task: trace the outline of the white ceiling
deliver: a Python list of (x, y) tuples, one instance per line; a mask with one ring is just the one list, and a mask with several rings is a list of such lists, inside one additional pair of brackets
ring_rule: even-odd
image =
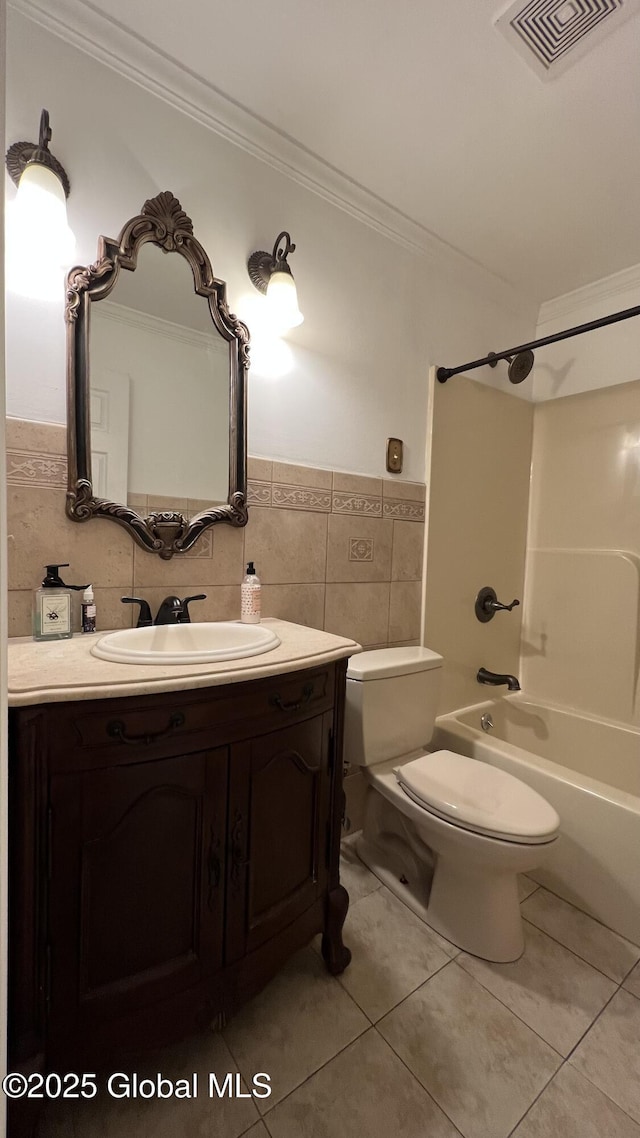
[(350, 179), (539, 302), (640, 262), (640, 68), (640, 15), (638, 11), (589, 54), (556, 79), (543, 84), (492, 25), (503, 6), (489, 0), (271, 0), (134, 0), (101, 0), (96, 5), (76, 0), (76, 6), (114, 22), (186, 69)]

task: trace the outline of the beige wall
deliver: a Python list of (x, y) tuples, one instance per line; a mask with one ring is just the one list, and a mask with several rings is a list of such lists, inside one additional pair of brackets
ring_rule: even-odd
[(548, 401), (535, 408), (531, 509), (523, 651), (523, 672), (527, 691), (532, 697), (573, 706), (593, 714), (634, 724), (640, 724), (638, 672), (640, 665), (640, 381)]
[(490, 623), (480, 624), (474, 613), (475, 598), (481, 586), (493, 585), (500, 600), (508, 603), (517, 596), (522, 603), (523, 591), (533, 413), (532, 404), (459, 375), (442, 385), (435, 383), (431, 453), (424, 643), (445, 657), (441, 712), (480, 701), (490, 689), (478, 687), (475, 676), (480, 665), (497, 672), (518, 674), (522, 607), (496, 615)]
[[(10, 635), (30, 635), (32, 597), (43, 576), (43, 564), (69, 561), (68, 581), (94, 583), (98, 613), (98, 629), (122, 627), (132, 621), (132, 608), (121, 604), (121, 595), (142, 595), (156, 608), (165, 595), (207, 592), (207, 601), (193, 607), (198, 619), (238, 619), (240, 608), (240, 585), (246, 561), (252, 558), (263, 583), (263, 613), (349, 636), (369, 647), (418, 641), (420, 633), (420, 596), (425, 503), (425, 484), (364, 477), (263, 459), (249, 459), (249, 524), (240, 530), (223, 524), (206, 532), (189, 553), (167, 562), (137, 547), (125, 530), (108, 520), (96, 519), (80, 524), (69, 521), (64, 514), (66, 483), (66, 431), (60, 426), (7, 419), (9, 595)], [(183, 503), (139, 501), (140, 508), (183, 508)]]

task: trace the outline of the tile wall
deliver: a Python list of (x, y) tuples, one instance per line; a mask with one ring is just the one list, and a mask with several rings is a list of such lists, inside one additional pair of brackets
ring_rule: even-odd
[[(263, 613), (350, 637), (367, 647), (405, 644), (419, 640), (425, 507), (425, 484), (367, 477), (256, 458), (249, 458), (249, 524), (240, 530), (224, 524), (209, 530), (188, 554), (165, 561), (139, 548), (124, 530), (109, 520), (94, 519), (83, 525), (68, 520), (64, 512), (66, 485), (66, 432), (64, 427), (7, 419), (9, 636), (30, 635), (33, 591), (43, 579), (45, 563), (70, 562), (64, 580), (94, 583), (99, 630), (127, 626), (133, 619), (132, 607), (121, 605), (122, 595), (142, 595), (155, 609), (167, 594), (207, 593), (207, 600), (192, 607), (199, 619), (237, 619), (240, 609), (240, 584), (247, 560), (253, 560), (263, 584)], [(143, 512), (156, 508), (177, 508), (196, 513), (203, 503), (189, 500), (146, 499), (136, 495), (130, 505)], [(351, 814), (359, 815), (357, 801)]]

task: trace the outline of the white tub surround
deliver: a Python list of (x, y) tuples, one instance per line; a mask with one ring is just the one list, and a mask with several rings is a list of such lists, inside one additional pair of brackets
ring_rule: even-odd
[(105, 633), (79, 634), (67, 641), (35, 642), (29, 638), (17, 638), (9, 640), (9, 706), (21, 706), (54, 702), (108, 698), (192, 689), (243, 682), (321, 665), (361, 652), (360, 645), (349, 639), (273, 618), (262, 622), (278, 636), (280, 643), (274, 649), (259, 656), (204, 664), (160, 665), (119, 664), (96, 658), (90, 650)]
[[(541, 794), (557, 810), (561, 820), (561, 836), (533, 878), (635, 943), (640, 943), (640, 731), (614, 722), (596, 719), (565, 708), (536, 705), (514, 694), (438, 717), (432, 746), (455, 750), (515, 775)], [(481, 716), (489, 715), (494, 725), (487, 731), (481, 727)]]

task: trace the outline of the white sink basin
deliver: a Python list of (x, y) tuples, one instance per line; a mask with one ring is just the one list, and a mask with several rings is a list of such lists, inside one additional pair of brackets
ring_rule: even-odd
[(267, 626), (243, 624), (239, 622), (202, 622), (191, 624), (163, 625), (144, 628), (125, 629), (105, 634), (91, 649), (92, 654), (102, 659), (114, 662), (135, 664), (174, 665), (212, 662), (245, 658), (268, 652), (280, 644), (280, 638)]

